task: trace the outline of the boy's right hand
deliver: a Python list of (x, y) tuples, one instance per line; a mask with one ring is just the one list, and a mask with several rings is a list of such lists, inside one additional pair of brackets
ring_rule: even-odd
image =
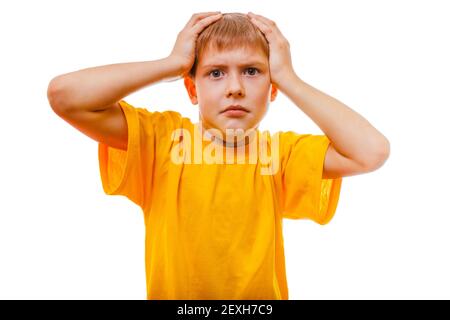
[(213, 22), (222, 17), (222, 14), (218, 11), (214, 12), (194, 13), (186, 25), (179, 33), (173, 49), (169, 57), (175, 63), (180, 66), (181, 72), (183, 76), (187, 75), (194, 63), (195, 59), (195, 53), (196, 41), (201, 31)]

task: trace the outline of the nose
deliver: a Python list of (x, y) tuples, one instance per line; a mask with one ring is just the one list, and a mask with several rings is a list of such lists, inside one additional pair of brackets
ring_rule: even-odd
[(245, 89), (240, 78), (239, 79), (239, 75), (237, 75), (230, 73), (229, 79), (227, 85), (227, 97), (234, 96), (243, 97), (245, 94)]

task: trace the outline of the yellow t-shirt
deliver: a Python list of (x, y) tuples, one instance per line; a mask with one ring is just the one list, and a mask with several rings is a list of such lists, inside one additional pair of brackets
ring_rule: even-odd
[[(186, 143), (188, 134), (193, 142), (197, 127), (188, 119), (173, 111), (150, 112), (144, 108), (137, 108), (121, 100), (120, 105), (126, 117), (128, 128), (128, 151), (116, 149), (99, 142), (98, 152), (101, 179), (104, 192), (109, 195), (124, 195), (142, 208), (146, 229), (146, 269), (147, 299), (288, 299), (282, 229), (282, 218), (299, 219), (309, 219), (321, 224), (327, 224), (334, 215), (338, 201), (342, 179), (321, 179), (326, 151), (330, 142), (325, 135), (297, 134), (291, 131), (263, 135), (259, 130), (258, 141), (273, 153), (271, 147), (278, 141), (279, 165), (275, 166), (272, 159), (272, 174), (262, 174), (263, 167), (267, 167), (268, 161), (248, 161), (248, 150), (244, 152), (245, 163), (215, 163), (195, 162), (195, 151), (188, 155), (199, 143)], [(200, 151), (217, 144), (213, 141), (204, 140), (200, 134)], [(184, 162), (174, 161), (173, 154), (181, 155)], [(173, 132), (180, 128), (184, 129), (182, 138)], [(221, 145), (225, 155), (228, 148)]]

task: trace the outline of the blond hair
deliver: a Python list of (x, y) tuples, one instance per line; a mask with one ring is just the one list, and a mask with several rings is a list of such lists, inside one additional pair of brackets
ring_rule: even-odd
[(224, 13), (220, 19), (206, 27), (198, 36), (196, 44), (196, 52), (194, 64), (189, 72), (190, 78), (195, 78), (196, 71), (199, 60), (207, 49), (213, 49), (218, 51), (241, 48), (260, 48), (268, 58), (269, 56), (269, 45), (264, 35), (249, 19), (245, 14), (239, 13)]

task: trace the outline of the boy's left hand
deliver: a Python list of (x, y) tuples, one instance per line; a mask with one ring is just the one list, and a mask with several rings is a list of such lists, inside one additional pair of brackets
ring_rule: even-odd
[(269, 51), (270, 49), (269, 59), (271, 82), (280, 87), (282, 83), (295, 74), (292, 64), (289, 41), (284, 37), (274, 21), (259, 15), (254, 14), (250, 11), (247, 15), (252, 23), (259, 28), (266, 38), (269, 43)]

